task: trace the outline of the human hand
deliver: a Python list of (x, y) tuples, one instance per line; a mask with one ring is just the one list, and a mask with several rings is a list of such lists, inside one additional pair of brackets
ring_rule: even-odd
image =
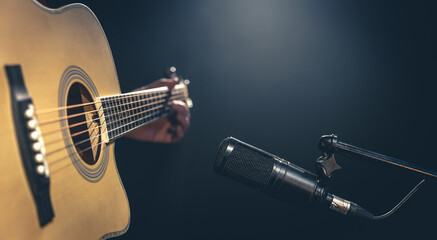
[[(152, 123), (142, 127), (126, 135), (127, 136), (137, 140), (154, 142), (161, 143), (171, 143), (176, 142), (183, 138), (184, 135), (189, 126), (190, 120), (190, 116), (189, 109), (186, 103), (182, 101), (177, 100), (169, 102), (172, 110), (172, 114), (164, 118), (162, 118)], [(178, 82), (177, 77), (172, 79), (161, 79), (156, 81), (137, 90), (141, 90), (166, 86), (170, 88), (174, 87)]]

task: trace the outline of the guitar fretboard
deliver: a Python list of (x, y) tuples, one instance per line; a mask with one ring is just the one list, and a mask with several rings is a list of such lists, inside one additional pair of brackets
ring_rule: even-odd
[(99, 98), (102, 104), (103, 113), (105, 117), (107, 132), (109, 141), (112, 141), (119, 137), (124, 135), (140, 127), (155, 121), (172, 113), (169, 105), (169, 101), (176, 100), (185, 100), (185, 94), (186, 90), (185, 86), (176, 85), (176, 87), (170, 90), (166, 87), (162, 87), (158, 88), (140, 91), (117, 95)]

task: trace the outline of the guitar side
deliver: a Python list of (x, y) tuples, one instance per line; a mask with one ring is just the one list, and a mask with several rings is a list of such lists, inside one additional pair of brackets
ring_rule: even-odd
[[(62, 149), (48, 156), (51, 186), (50, 195), (55, 216), (47, 225), (40, 227), (34, 201), (31, 193), (22, 162), (12, 114), (11, 97), (7, 77), (4, 68), (5, 64), (21, 64), (26, 86), (37, 111), (43, 109), (57, 108), (61, 103), (66, 101), (62, 95), (63, 77), (70, 66), (76, 66), (85, 71), (90, 80), (90, 92), (95, 93), (93, 98), (121, 93), (111, 52), (104, 33), (96, 17), (85, 5), (75, 4), (55, 10), (46, 8), (36, 2), (29, 0), (20, 0), (12, 1), (0, 0), (0, 64), (0, 118), (2, 122), (0, 129), (0, 239), (96, 239), (117, 236), (127, 231), (130, 219), (129, 203), (115, 163), (113, 143), (102, 145), (102, 153), (96, 163), (107, 161), (104, 170), (99, 179), (92, 181), (83, 177), (73, 163), (71, 152), (67, 151), (65, 141), (59, 140), (64, 138), (61, 124), (56, 123), (45, 126), (43, 132), (56, 132), (43, 140), (52, 143), (46, 152)], [(38, 116), (39, 120), (59, 118), (58, 111)], [(76, 81), (74, 79), (63, 87), (68, 87)]]

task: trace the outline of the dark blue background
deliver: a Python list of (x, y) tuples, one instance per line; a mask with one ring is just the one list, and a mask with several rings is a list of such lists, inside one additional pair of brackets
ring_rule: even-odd
[[(223, 138), (231, 135), (284, 158), (311, 171), (319, 154), (316, 144), (322, 134), (336, 133), (342, 141), (406, 160), (433, 169), (437, 169), (435, 136), (437, 119), (435, 100), (437, 67), (436, 7), (432, 1), (334, 1), (230, 0), (166, 1), (84, 1), (97, 15), (106, 33), (113, 52), (122, 91), (127, 92), (161, 77), (166, 66), (175, 65), (183, 76), (191, 80), (190, 91), (194, 104), (191, 126), (182, 142), (172, 145), (151, 144), (121, 138), (116, 144), (118, 167), (130, 201), (132, 218), (130, 229), (121, 239), (302, 239), (365, 238), (372, 239), (389, 238), (435, 238), (436, 182), (431, 178), (419, 192), (389, 219), (376, 222), (360, 221), (315, 208), (301, 208), (278, 201), (213, 173), (212, 166), (218, 145)], [(420, 180), (420, 176), (394, 167), (338, 157), (342, 170), (334, 174), (331, 192), (355, 201), (378, 215), (389, 210)], [(60, 6), (72, 1), (49, 1), (50, 7)]]

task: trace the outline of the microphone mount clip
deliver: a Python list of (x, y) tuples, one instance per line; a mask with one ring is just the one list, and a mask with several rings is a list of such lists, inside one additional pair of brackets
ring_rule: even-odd
[(337, 136), (333, 134), (329, 135), (323, 135), (320, 139), (318, 145), (319, 149), (321, 150), (323, 155), (318, 158), (316, 162), (315, 167), (316, 168), (318, 177), (325, 180), (331, 178), (332, 174), (334, 171), (342, 169), (336, 162), (334, 154), (335, 150), (334, 146), (337, 144)]

